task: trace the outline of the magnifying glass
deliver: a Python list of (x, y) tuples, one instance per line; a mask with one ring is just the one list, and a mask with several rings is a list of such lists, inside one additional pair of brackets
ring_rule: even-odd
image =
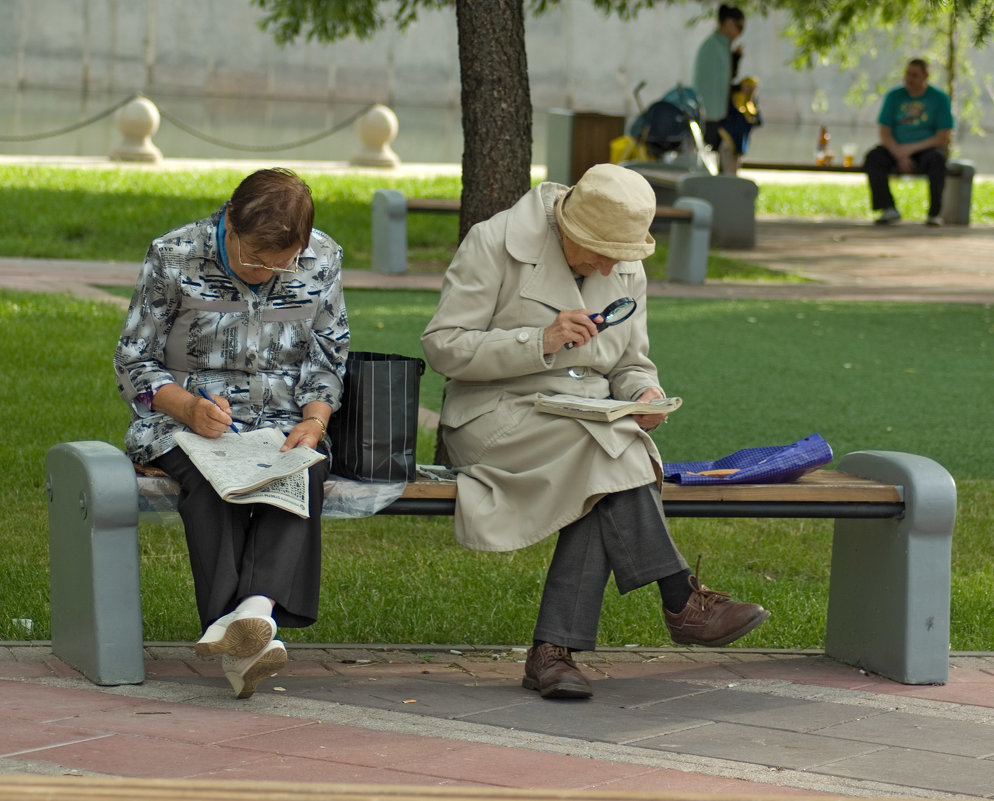
[[(629, 318), (635, 311), (637, 307), (637, 303), (632, 297), (623, 297), (612, 302), (599, 314), (594, 314), (590, 315), (591, 321), (598, 316), (602, 316), (602, 322), (596, 324), (596, 330), (600, 332)], [(565, 349), (573, 349), (577, 343), (569, 342), (564, 345)]]

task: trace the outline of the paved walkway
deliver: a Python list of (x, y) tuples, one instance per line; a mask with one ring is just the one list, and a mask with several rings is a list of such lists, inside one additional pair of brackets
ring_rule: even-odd
[(5, 644), (0, 654), (0, 773), (72, 777), (87, 776), (268, 782), (538, 789), (598, 791), (618, 798), (633, 792), (793, 798), (824, 794), (933, 799), (994, 797), (994, 654), (953, 655), (950, 682), (944, 686), (906, 686), (836, 663), (815, 652), (678, 649), (607, 649), (583, 656), (596, 693), (591, 701), (546, 700), (520, 687), (523, 649), (475, 649), (465, 646), (291, 646), (288, 667), (244, 702), (235, 700), (215, 661), (199, 661), (189, 644), (148, 644), (144, 685), (96, 687), (52, 655), (48, 644)]
[[(709, 281), (700, 286), (652, 281), (649, 294), (666, 297), (853, 300), (886, 300), (939, 302), (994, 303), (994, 226), (947, 227), (936, 229), (908, 222), (892, 227), (875, 226), (865, 221), (764, 219), (757, 223), (757, 245), (754, 249), (720, 252), (806, 277), (808, 283), (756, 282), (744, 283)], [(108, 299), (98, 286), (133, 286), (139, 263), (82, 262), (39, 259), (0, 258), (0, 287), (46, 291), (58, 291)], [(441, 284), (441, 275), (388, 275), (346, 270), (345, 288), (397, 288), (438, 289)]]

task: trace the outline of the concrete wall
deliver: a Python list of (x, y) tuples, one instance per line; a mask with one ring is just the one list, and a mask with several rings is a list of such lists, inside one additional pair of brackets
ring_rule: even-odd
[[(351, 39), (333, 44), (302, 43), (282, 49), (256, 25), (262, 13), (246, 0), (0, 0), (0, 89), (54, 89), (126, 93), (140, 90), (154, 97), (162, 94), (357, 102), (381, 101), (390, 105), (458, 107), (460, 94), (455, 12), (428, 12), (403, 35), (391, 23), (369, 42)], [(532, 95), (535, 108), (562, 107), (631, 115), (635, 110), (632, 88), (645, 79), (642, 101), (651, 102), (678, 82), (688, 82), (695, 49), (714, 26), (710, 19), (690, 24), (703, 8), (696, 4), (656, 7), (627, 22), (602, 16), (587, 0), (565, 0), (553, 12), (526, 21)], [(820, 122), (872, 126), (877, 106), (853, 110), (842, 101), (853, 77), (831, 68), (797, 73), (787, 65), (793, 47), (779, 35), (783, 19), (775, 16), (750, 18), (743, 41), (746, 51), (741, 73), (760, 76), (762, 108), (767, 121), (799, 125)], [(897, 81), (906, 54), (888, 54), (885, 48), (875, 63)], [(828, 108), (811, 108), (818, 92), (823, 92)]]

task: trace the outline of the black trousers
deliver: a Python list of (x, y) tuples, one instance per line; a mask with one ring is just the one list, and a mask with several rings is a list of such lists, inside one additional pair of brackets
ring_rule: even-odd
[(619, 590), (623, 594), (688, 568), (667, 530), (658, 487), (654, 483), (642, 487), (606, 495), (585, 516), (561, 529), (547, 576), (534, 635), (536, 639), (579, 650), (592, 650), (595, 646), (603, 595), (609, 576), (614, 573)]
[[(881, 145), (876, 147), (867, 154), (864, 165), (870, 187), (872, 208), (877, 211), (895, 206), (889, 183), (889, 177), (898, 162), (888, 149)], [(916, 167), (916, 173), (927, 175), (930, 188), (929, 216), (939, 216), (941, 212), (942, 200), (946, 174), (946, 156), (944, 151), (938, 148), (928, 148), (913, 154), (912, 159)]]
[(321, 510), (323, 502), (323, 484), (331, 463), (326, 459), (310, 468), (310, 518), (306, 519), (268, 504), (234, 504), (223, 501), (182, 450), (178, 446), (152, 462), (180, 483), (178, 510), (184, 524), (201, 626), (204, 630), (215, 620), (233, 610), (244, 597), (261, 594), (275, 600), (274, 617), (280, 627), (303, 627), (317, 620), (321, 561)]

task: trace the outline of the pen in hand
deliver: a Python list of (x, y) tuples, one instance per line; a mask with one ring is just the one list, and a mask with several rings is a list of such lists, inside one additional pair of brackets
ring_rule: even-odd
[[(203, 397), (212, 403), (216, 406), (219, 406), (214, 399), (210, 395), (203, 387), (198, 387), (198, 393)], [(241, 433), (234, 427), (233, 422), (229, 427), (234, 433), (239, 434)]]

